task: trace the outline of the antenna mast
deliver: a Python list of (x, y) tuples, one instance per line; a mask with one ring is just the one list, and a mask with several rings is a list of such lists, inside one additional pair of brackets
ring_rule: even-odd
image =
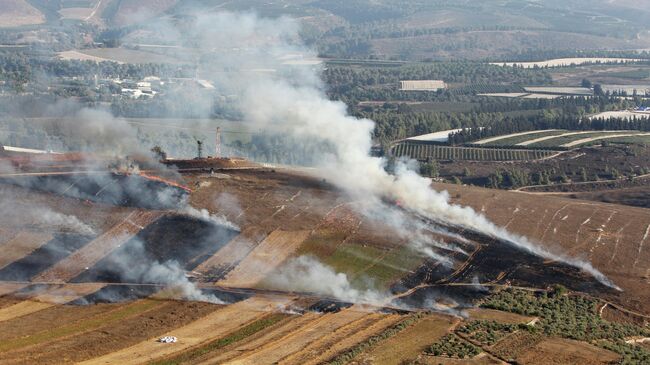
[(203, 142), (199, 140), (197, 140), (197, 150), (198, 158), (201, 159), (202, 157), (203, 146)]
[(216, 128), (215, 151), (215, 156), (216, 158), (220, 158), (221, 156), (221, 128), (219, 127)]

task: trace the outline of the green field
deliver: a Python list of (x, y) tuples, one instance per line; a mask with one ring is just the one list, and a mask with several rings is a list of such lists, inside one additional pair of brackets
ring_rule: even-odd
[(332, 249), (332, 242), (341, 242), (345, 240), (344, 233), (329, 231), (311, 236), (300, 249), (297, 255), (308, 255), (315, 256), (324, 263), (332, 268), (337, 272), (346, 274), (355, 288), (366, 289), (387, 289), (398, 279), (404, 276), (406, 272), (416, 269), (424, 261), (424, 257), (407, 246), (401, 246), (397, 248), (383, 248), (367, 245), (360, 242), (348, 241), (341, 244)]
[(534, 139), (548, 136), (559, 135), (568, 132), (564, 130), (558, 130), (556, 131), (551, 131), (535, 133), (505, 138), (497, 140), (483, 144), (486, 146), (511, 146)]
[(392, 151), (395, 157), (407, 157), (423, 161), (430, 159), (439, 160), (455, 160), (478, 161), (520, 161), (535, 160), (548, 157), (557, 152), (546, 150), (508, 149), (470, 147), (456, 147), (419, 143), (404, 142), (395, 146)]
[[(561, 136), (536, 143), (529, 145), (529, 147), (556, 147), (579, 140), (587, 138), (597, 137), (601, 137), (607, 135), (613, 135), (631, 133), (622, 131), (620, 132), (613, 132), (609, 133), (597, 132), (591, 133), (577, 134), (566, 136)], [(594, 142), (600, 143), (600, 139)]]
[(604, 141), (615, 144), (635, 144), (650, 145), (650, 134), (645, 136), (636, 136), (620, 137), (610, 138), (603, 140), (598, 140), (580, 145), (580, 147), (584, 146), (595, 145), (601, 144)]

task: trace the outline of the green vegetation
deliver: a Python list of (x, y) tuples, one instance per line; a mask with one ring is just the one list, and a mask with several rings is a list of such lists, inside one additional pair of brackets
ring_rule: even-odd
[(224, 337), (194, 349), (184, 352), (169, 359), (151, 362), (150, 365), (175, 365), (192, 361), (197, 359), (204, 355), (218, 350), (233, 343), (240, 341), (275, 324), (288, 317), (286, 314), (277, 313), (275, 314), (271, 314), (265, 317), (247, 325), (232, 333)]
[(427, 349), (426, 352), (435, 356), (441, 356), (464, 359), (465, 358), (471, 358), (477, 355), (481, 352), (481, 349), (463, 340), (454, 334), (448, 334)]
[(421, 313), (416, 313), (410, 315), (405, 319), (399, 323), (385, 330), (379, 334), (371, 337), (339, 355), (327, 363), (327, 365), (340, 365), (347, 364), (359, 354), (375, 346), (381, 342), (393, 336), (422, 319), (427, 314)]
[(482, 320), (477, 320), (466, 323), (458, 329), (458, 332), (464, 334), (469, 339), (480, 344), (480, 345), (489, 346), (494, 344), (507, 335), (518, 330), (534, 331), (534, 327), (523, 324), (505, 324), (494, 321)]
[(331, 267), (337, 272), (345, 273), (356, 288), (386, 289), (408, 271), (417, 268), (425, 259), (419, 254), (406, 246), (395, 248), (380, 248), (354, 242), (347, 242), (338, 246), (334, 252), (320, 257), (323, 262)]
[(396, 145), (393, 149), (392, 154), (396, 157), (400, 157), (407, 156), (411, 158), (423, 161), (434, 160), (455, 160), (478, 161), (526, 161), (542, 159), (557, 153), (549, 150), (531, 149), (483, 148), (477, 147), (454, 147), (431, 144), (411, 142), (407, 141)]
[(640, 327), (632, 325), (605, 321), (596, 313), (596, 308), (599, 304), (597, 300), (578, 295), (566, 295), (562, 287), (558, 286), (552, 293), (538, 293), (521, 290), (508, 289), (497, 292), (488, 298), (482, 305), (483, 307), (511, 312), (525, 315), (538, 316), (542, 319), (535, 325), (545, 336), (554, 336), (590, 342), (623, 355), (623, 364), (637, 364), (650, 362), (650, 353), (640, 347), (624, 343), (625, 338), (633, 336), (650, 337), (650, 329)]
[(500, 139), (490, 142), (483, 144), (486, 146), (514, 146), (520, 143), (530, 140), (543, 137), (559, 135), (565, 133), (569, 132), (565, 130), (551, 130), (549, 131), (544, 131), (537, 133), (533, 133), (524, 135), (516, 136), (505, 138)]
[(607, 144), (619, 144), (632, 145), (636, 144), (641, 145), (650, 145), (650, 135), (640, 136), (636, 136), (620, 137), (609, 138), (605, 140), (598, 140), (580, 145), (580, 147), (592, 145), (600, 145), (604, 143)]
[[(529, 146), (533, 148), (538, 147), (557, 147), (569, 143), (583, 139), (617, 135), (618, 134), (629, 134), (630, 132), (614, 132), (605, 132), (583, 133), (564, 136), (560, 136), (529, 145)], [(594, 143), (599, 143), (602, 141), (594, 141)]]
[(617, 72), (613, 72), (606, 74), (610, 77), (626, 78), (629, 79), (641, 80), (650, 78), (650, 70), (646, 69), (638, 69), (634, 70), (625, 71)]
[[(542, 113), (528, 116), (506, 117), (497, 120), (482, 128), (467, 128), (449, 135), (450, 144), (463, 144), (491, 137), (500, 136), (516, 133), (540, 130), (557, 129), (572, 131), (625, 131), (634, 130), (645, 131), (650, 130), (649, 118), (638, 118), (631, 121), (623, 118), (613, 118), (607, 119), (597, 118), (591, 119), (581, 117), (582, 112), (571, 111), (567, 110), (559, 114), (552, 110), (546, 110)], [(572, 141), (574, 136), (570, 136), (569, 140), (562, 143), (555, 141), (563, 141), (559, 139), (552, 139), (534, 144), (533, 146), (559, 145)], [(604, 104), (609, 97), (589, 98), (594, 101), (599, 99)], [(573, 105), (578, 109), (584, 108)]]

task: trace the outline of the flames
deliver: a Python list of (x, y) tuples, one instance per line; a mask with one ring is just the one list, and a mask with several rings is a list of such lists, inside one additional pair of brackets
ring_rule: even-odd
[(189, 187), (182, 185), (178, 183), (158, 176), (152, 175), (147, 174), (141, 171), (138, 175), (144, 178), (149, 180), (161, 182), (166, 184), (172, 186), (182, 189), (189, 193), (193, 192), (192, 191)]

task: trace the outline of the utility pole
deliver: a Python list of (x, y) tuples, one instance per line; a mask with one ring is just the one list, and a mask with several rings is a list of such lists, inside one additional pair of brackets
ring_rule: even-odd
[(198, 159), (201, 159), (202, 157), (203, 146), (203, 142), (199, 140), (197, 140), (197, 149)]
[(215, 151), (215, 156), (216, 158), (220, 158), (221, 156), (221, 128), (219, 127), (216, 128)]

